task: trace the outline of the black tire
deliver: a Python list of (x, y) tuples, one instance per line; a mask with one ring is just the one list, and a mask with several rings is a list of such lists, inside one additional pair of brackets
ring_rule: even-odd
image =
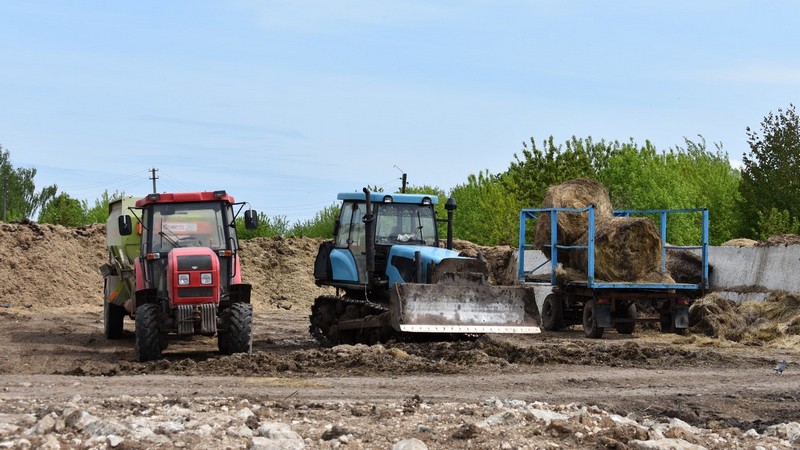
[[(218, 337), (221, 338), (219, 345), (220, 351), (224, 354), (249, 353), (252, 349), (252, 322), (253, 314), (252, 305), (245, 303), (235, 303), (223, 312), (225, 319), (226, 330)], [(223, 342), (225, 347), (223, 350)]]
[(583, 324), (585, 336), (589, 338), (597, 339), (602, 337), (604, 330), (604, 328), (598, 326), (596, 314), (596, 305), (594, 300), (587, 300), (584, 305), (583, 316)]
[(123, 337), (124, 317), (126, 315), (124, 307), (108, 302), (109, 293), (108, 290), (108, 281), (104, 279), (104, 336), (108, 339), (119, 339)]
[(557, 331), (564, 328), (563, 317), (563, 307), (560, 296), (554, 294), (548, 294), (543, 302), (541, 314), (542, 325), (545, 330), (550, 331)]
[[(635, 329), (635, 321), (631, 322), (625, 322), (615, 323), (615, 328), (619, 334), (632, 334)], [(634, 320), (638, 317), (637, 308), (635, 303), (631, 303), (628, 308), (624, 312), (623, 317), (629, 319), (634, 319)]]
[(109, 295), (108, 288), (108, 281), (104, 279), (104, 336), (108, 339), (119, 339), (123, 337), (124, 322), (124, 318), (126, 314), (124, 307), (111, 303), (108, 300)]
[(148, 303), (138, 307), (136, 310), (136, 342), (135, 347), (137, 355), (139, 361), (147, 361), (161, 358), (161, 349), (159, 323), (160, 306), (156, 304)]

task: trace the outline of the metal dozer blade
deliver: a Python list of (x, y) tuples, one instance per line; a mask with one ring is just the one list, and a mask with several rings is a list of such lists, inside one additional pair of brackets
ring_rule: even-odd
[(529, 334), (540, 333), (540, 318), (532, 290), (521, 285), (503, 286), (494, 286), (487, 283), (484, 273), (467, 271), (463, 264), (470, 264), (469, 260), (453, 260), (437, 268), (432, 275), (431, 284), (409, 283), (396, 283), (390, 291), (390, 305), (392, 325), (398, 331), (425, 333), (466, 333), (473, 334), (496, 333), (508, 333)]

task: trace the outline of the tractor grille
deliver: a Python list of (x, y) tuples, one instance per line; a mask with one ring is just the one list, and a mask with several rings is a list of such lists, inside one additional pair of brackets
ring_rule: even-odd
[(178, 297), (181, 298), (204, 297), (209, 297), (213, 296), (213, 288), (200, 287), (198, 288), (178, 288)]
[(188, 255), (184, 256), (178, 256), (177, 261), (179, 271), (206, 270), (212, 269), (212, 261), (210, 255)]

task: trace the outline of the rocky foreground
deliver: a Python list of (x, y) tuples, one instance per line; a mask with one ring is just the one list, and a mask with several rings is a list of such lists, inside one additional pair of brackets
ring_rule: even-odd
[(736, 428), (713, 430), (694, 427), (678, 419), (663, 422), (611, 414), (596, 407), (573, 404), (558, 406), (537, 402), (491, 398), (481, 404), (455, 403), (430, 404), (415, 396), (400, 404), (381, 404), (332, 402), (316, 403), (292, 403), (291, 399), (262, 403), (233, 397), (172, 399), (159, 394), (147, 397), (113, 396), (95, 400), (76, 396), (63, 405), (27, 400), (5, 401), (0, 416), (0, 448), (28, 449), (98, 449), (193, 448), (216, 449), (244, 448), (251, 449), (383, 449), (405, 450), (486, 448), (501, 449), (562, 449), (585, 448), (656, 449), (787, 449), (800, 447), (800, 424), (794, 422), (767, 427), (761, 434), (753, 429), (744, 432)]

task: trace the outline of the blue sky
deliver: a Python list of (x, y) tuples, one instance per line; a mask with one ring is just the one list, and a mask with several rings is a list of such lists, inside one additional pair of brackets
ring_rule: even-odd
[(105, 190), (141, 196), (153, 190), (148, 169), (158, 168), (158, 191), (224, 190), (270, 216), (282, 215), (293, 221), (307, 219), (335, 201), (336, 193), (376, 185), (393, 192), (403, 169), (412, 185), (435, 185), (447, 191), (483, 169), (495, 174), (506, 170), (524, 141), (591, 136), (594, 140), (651, 141), (659, 150), (683, 145), (685, 138), (721, 144), (735, 164), (747, 149), (746, 127), (758, 129), (765, 115), (800, 102), (800, 2), (790, 1), (447, 1), (303, 0), (155, 1), (9, 1), (0, 1), (0, 145), (10, 152), (13, 166), (37, 168), (36, 186), (57, 184), (61, 191), (92, 204)]

